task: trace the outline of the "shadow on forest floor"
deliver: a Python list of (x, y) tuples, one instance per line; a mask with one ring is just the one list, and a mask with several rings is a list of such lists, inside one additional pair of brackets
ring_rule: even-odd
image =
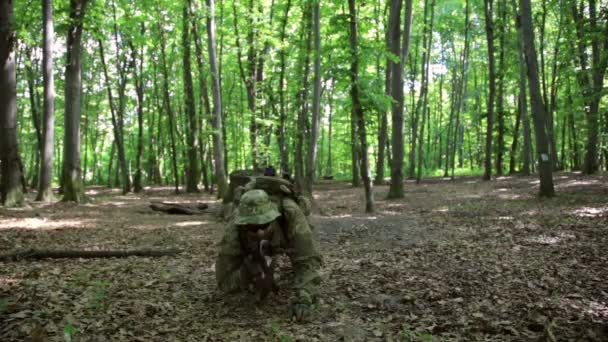
[[(570, 173), (555, 174), (557, 198), (543, 200), (536, 197), (538, 181), (536, 177), (502, 177), (487, 183), (472, 177), (427, 179), (419, 185), (406, 181), (404, 200), (385, 200), (388, 186), (375, 186), (376, 214), (364, 214), (363, 188), (351, 189), (347, 183), (325, 182), (315, 187), (315, 198), (320, 211), (312, 219), (324, 258), (321, 299), (310, 322), (296, 325), (287, 319), (287, 308), (291, 294), (288, 262), (281, 262), (280, 292), (256, 307), (248, 295), (220, 296), (215, 289), (214, 262), (224, 223), (217, 218), (219, 206), (212, 195), (174, 195), (171, 188), (148, 188), (144, 194), (122, 196), (119, 191), (98, 187), (89, 188), (90, 203), (78, 206), (64, 203), (45, 205), (29, 202), (25, 209), (0, 209), (0, 254), (31, 248), (56, 249), (182, 248), (186, 252), (174, 257), (151, 258), (46, 260), (0, 263), (0, 341), (23, 341), (40, 332), (50, 341), (64, 341), (66, 335), (77, 341), (195, 341), (206, 340), (243, 341), (339, 341), (436, 341), (608, 341), (608, 201), (608, 184), (604, 176), (586, 177)], [(187, 203), (204, 202), (211, 204), (208, 214), (189, 216), (166, 215), (148, 209), (149, 202), (159, 200)]]

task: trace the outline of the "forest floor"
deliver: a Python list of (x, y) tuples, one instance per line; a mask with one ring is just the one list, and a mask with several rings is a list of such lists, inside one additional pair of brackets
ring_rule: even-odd
[[(82, 205), (59, 203), (44, 205), (30, 201), (25, 209), (0, 209), (0, 254), (27, 249), (91, 249), (182, 248), (185, 252), (176, 256), (102, 259), (62, 259), (0, 263), (0, 341), (439, 341), (608, 341), (608, 182), (604, 176), (586, 177), (570, 173), (555, 174), (557, 198), (537, 199), (538, 180), (534, 177), (504, 177), (485, 183), (478, 178), (428, 179), (419, 184), (407, 181), (404, 200), (385, 200), (388, 186), (375, 186), (376, 214), (364, 214), (363, 189), (352, 189), (347, 182), (318, 183), (314, 191), (319, 208), (312, 218), (323, 256), (321, 296), (308, 323), (295, 323), (288, 319), (288, 304), (291, 296), (289, 262), (281, 263), (280, 290), (258, 306), (246, 293), (223, 298), (217, 291), (214, 276), (214, 263), (224, 224), (217, 215), (221, 208), (211, 195), (174, 195), (170, 188), (147, 189), (144, 194), (121, 196), (117, 189), (88, 188), (89, 203)], [(149, 202), (158, 200), (186, 203), (207, 202), (210, 206), (206, 214), (191, 216), (169, 215), (149, 210)]]

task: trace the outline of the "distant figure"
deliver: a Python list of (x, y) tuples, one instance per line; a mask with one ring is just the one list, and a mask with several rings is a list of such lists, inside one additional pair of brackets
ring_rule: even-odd
[(264, 176), (276, 176), (276, 169), (271, 165), (270, 165), (266, 167), (264, 171)]
[(291, 176), (288, 167), (285, 167), (282, 171), (282, 178), (286, 180), (291, 181)]

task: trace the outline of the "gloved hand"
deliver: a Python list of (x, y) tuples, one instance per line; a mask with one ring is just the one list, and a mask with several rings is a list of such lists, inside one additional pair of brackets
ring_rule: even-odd
[(290, 318), (294, 319), (299, 322), (301, 322), (307, 319), (310, 315), (311, 310), (311, 306), (307, 304), (299, 303), (292, 303), (290, 307)]

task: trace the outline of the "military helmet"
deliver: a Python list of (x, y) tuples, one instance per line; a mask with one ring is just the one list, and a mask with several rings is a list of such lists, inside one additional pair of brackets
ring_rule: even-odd
[(244, 193), (240, 199), (239, 206), (235, 218), (235, 224), (240, 225), (248, 225), (246, 224), (259, 225), (266, 224), (271, 222), (281, 215), (277, 209), (276, 205), (271, 201), (268, 195), (265, 191), (257, 189), (251, 190)]

